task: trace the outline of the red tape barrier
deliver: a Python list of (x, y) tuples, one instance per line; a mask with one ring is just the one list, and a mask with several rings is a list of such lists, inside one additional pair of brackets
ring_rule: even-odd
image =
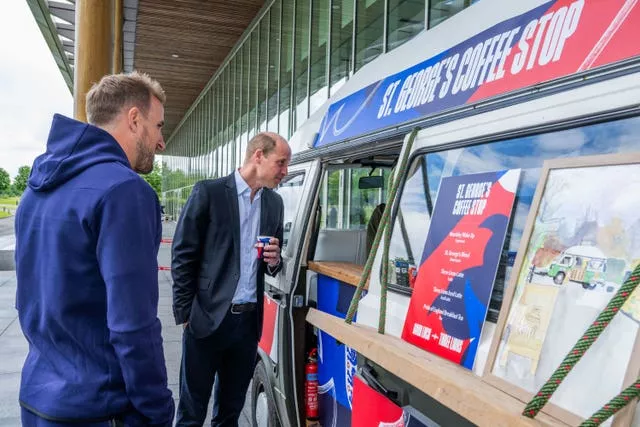
[[(160, 243), (163, 244), (172, 243), (173, 239), (171, 238), (162, 238)], [(171, 271), (171, 267), (159, 266), (158, 269), (160, 271)]]

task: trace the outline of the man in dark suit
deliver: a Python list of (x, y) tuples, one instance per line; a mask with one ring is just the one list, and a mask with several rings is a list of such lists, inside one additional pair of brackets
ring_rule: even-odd
[[(265, 132), (257, 135), (249, 142), (243, 166), (227, 177), (201, 181), (195, 185), (178, 223), (172, 247), (173, 303), (176, 323), (184, 325), (183, 344), (177, 426), (203, 426), (213, 384), (217, 376), (214, 398), (212, 426), (237, 426), (257, 357), (257, 345), (262, 331), (263, 311), (264, 273), (276, 276), (281, 267), (280, 249), (283, 233), (283, 201), (273, 190), (286, 175), (291, 152), (287, 142), (277, 134)], [(265, 246), (259, 260), (256, 245), (258, 235), (271, 237), (269, 244)]]

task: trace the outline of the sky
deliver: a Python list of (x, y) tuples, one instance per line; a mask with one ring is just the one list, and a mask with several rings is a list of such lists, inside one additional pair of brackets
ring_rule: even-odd
[(45, 150), (46, 141), (53, 114), (57, 112), (72, 117), (73, 99), (47, 45), (25, 0), (2, 0), (3, 22), (0, 28), (0, 67), (0, 167), (8, 171), (13, 181), (20, 166), (25, 165), (31, 166), (34, 159)]

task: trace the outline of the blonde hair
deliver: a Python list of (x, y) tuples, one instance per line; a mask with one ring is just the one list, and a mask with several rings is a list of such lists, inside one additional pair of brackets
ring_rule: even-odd
[(156, 97), (163, 105), (166, 101), (166, 96), (160, 84), (146, 74), (135, 71), (130, 73), (113, 74), (105, 76), (89, 90), (86, 96), (86, 113), (88, 122), (94, 125), (100, 126), (112, 123), (123, 108), (137, 107), (145, 117), (148, 113), (151, 103), (151, 96)]

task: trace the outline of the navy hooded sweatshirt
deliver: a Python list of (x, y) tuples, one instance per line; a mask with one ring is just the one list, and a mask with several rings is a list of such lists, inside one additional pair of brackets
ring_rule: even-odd
[(16, 244), (17, 292), (16, 304), (22, 329), (29, 343), (29, 352), (22, 371), (20, 402), (23, 407), (44, 418), (56, 421), (99, 420), (119, 415), (125, 415), (126, 425), (171, 426), (174, 414), (174, 402), (168, 388), (160, 325), (157, 315), (158, 297), (157, 255), (161, 236), (160, 208), (157, 197), (151, 187), (132, 170), (123, 150), (111, 135), (102, 129), (55, 114), (45, 153), (36, 159), (15, 219)]

